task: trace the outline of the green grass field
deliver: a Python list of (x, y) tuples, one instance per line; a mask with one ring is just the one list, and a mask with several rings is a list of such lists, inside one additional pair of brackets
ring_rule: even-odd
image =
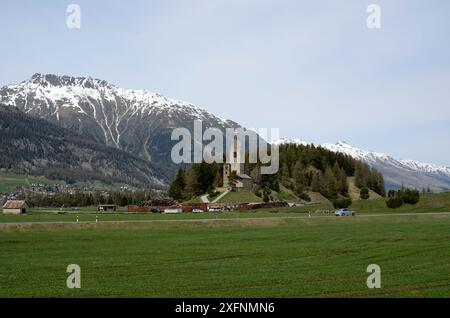
[[(252, 297), (450, 297), (450, 213), (435, 214), (429, 212), (450, 212), (450, 194), (423, 195), (419, 204), (394, 210), (386, 208), (383, 200), (355, 201), (352, 207), (357, 210), (357, 216), (340, 218), (324, 213), (313, 213), (310, 219), (307, 211), (332, 209), (327, 204), (249, 212), (208, 213), (171, 215), (159, 214), (98, 214), (99, 223), (95, 223), (95, 208), (86, 208), (76, 213), (66, 214), (51, 213), (59, 210), (40, 208), (27, 215), (0, 215), (0, 297)], [(77, 264), (81, 266), (82, 289), (70, 290), (64, 285), (67, 277), (66, 267), (70, 264)], [(366, 288), (366, 269), (369, 264), (378, 264), (382, 271), (382, 288), (375, 290)], [(190, 222), (139, 222), (152, 220), (185, 220)], [(78, 214), (80, 223), (74, 223)], [(60, 221), (69, 223), (42, 223)], [(125, 223), (104, 221), (130, 221)], [(37, 222), (31, 225), (22, 222)], [(18, 225), (6, 226), (12, 222)]]
[[(258, 210), (246, 212), (232, 212), (216, 213), (212, 212), (204, 213), (163, 214), (152, 214), (148, 213), (138, 214), (102, 214), (86, 211), (79, 213), (62, 214), (48, 213), (31, 213), (24, 215), (4, 215), (0, 214), (0, 223), (23, 222), (76, 222), (77, 215), (79, 222), (94, 222), (97, 216), (99, 221), (134, 221), (157, 220), (212, 219), (238, 219), (245, 218), (290, 217), (303, 216), (307, 215), (307, 206), (289, 209)], [(320, 207), (315, 205), (315, 208)]]
[(415, 205), (404, 205), (397, 209), (393, 209), (387, 208), (386, 204), (384, 199), (362, 200), (354, 201), (350, 208), (354, 209), (358, 212), (368, 213), (375, 212), (384, 212), (382, 211), (390, 212), (394, 211), (399, 212), (450, 212), (450, 191), (445, 193), (431, 194), (421, 194), (419, 203)]
[(33, 183), (46, 184), (63, 183), (65, 182), (59, 181), (50, 180), (43, 177), (33, 176), (19, 175), (8, 173), (0, 173), (0, 192), (6, 192), (13, 191), (19, 186), (25, 186)]
[(253, 192), (249, 191), (243, 191), (241, 192), (238, 191), (234, 192), (230, 192), (220, 199), (218, 202), (223, 203), (231, 203), (250, 202), (262, 202), (262, 199), (254, 194)]
[[(29, 185), (33, 183), (49, 185), (52, 184), (65, 184), (65, 181), (59, 180), (52, 180), (45, 178), (47, 177), (39, 176), (25, 175), (19, 174), (0, 172), (0, 192), (8, 192), (15, 191), (16, 187)], [(106, 184), (100, 181), (92, 180), (93, 181), (77, 182), (76, 185), (81, 186), (93, 186), (97, 189), (101, 189), (113, 191), (117, 191), (121, 188), (119, 184)]]
[[(133, 296), (142, 297), (450, 297), (450, 252), (448, 246), (450, 238), (450, 216), (424, 215), (422, 216), (398, 216), (293, 220), (272, 220), (241, 222), (231, 221), (200, 223), (143, 223), (118, 227), (105, 224), (93, 227), (64, 229), (45, 226), (39, 229), (7, 231), (0, 231), (0, 297), (129, 297)], [(382, 288), (375, 290), (366, 288), (367, 265), (377, 263), (382, 269)], [(73, 263), (81, 266), (81, 289), (71, 290), (65, 287), (67, 265)]]

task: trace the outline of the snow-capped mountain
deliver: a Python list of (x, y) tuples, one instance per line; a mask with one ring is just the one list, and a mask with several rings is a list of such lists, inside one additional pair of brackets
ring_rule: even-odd
[(396, 160), (387, 155), (382, 153), (370, 151), (363, 150), (355, 147), (349, 144), (344, 141), (340, 141), (335, 144), (325, 143), (320, 146), (334, 152), (338, 152), (346, 154), (356, 159), (365, 161), (369, 163), (375, 163), (381, 161), (390, 161), (394, 163)]
[(170, 164), (170, 151), (175, 141), (171, 141), (170, 135), (173, 128), (178, 127), (184, 127), (192, 131), (194, 120), (202, 120), (204, 127), (215, 127), (219, 128), (238, 127), (238, 123), (228, 120), (224, 120), (190, 103), (168, 98), (159, 94), (150, 92), (146, 90), (130, 90), (117, 87), (103, 80), (86, 77), (59, 76), (50, 74), (35, 74), (30, 79), (18, 84), (8, 85), (0, 89), (0, 103), (16, 107), (29, 115), (46, 119), (59, 125), (76, 131), (95, 141), (124, 150), (148, 160)]
[(334, 144), (329, 144), (327, 143), (320, 145), (324, 148), (331, 150), (331, 151), (344, 153), (349, 155), (356, 159), (362, 160), (374, 165), (381, 163), (387, 163), (390, 165), (405, 169), (408, 169), (425, 174), (433, 175), (444, 178), (450, 178), (450, 167), (441, 166), (435, 164), (425, 163), (413, 160), (398, 160), (386, 154), (372, 151), (366, 151), (350, 145), (345, 142), (341, 141)]
[[(241, 127), (236, 122), (222, 119), (190, 103), (177, 100), (144, 90), (136, 90), (122, 89), (103, 80), (86, 77), (59, 76), (50, 74), (35, 74), (29, 79), (18, 84), (8, 85), (0, 88), (0, 104), (16, 107), (28, 115), (45, 119), (60, 126), (74, 130), (88, 140), (114, 147), (138, 156), (148, 161), (162, 164), (173, 172), (177, 166), (172, 163), (170, 156), (171, 150), (176, 141), (170, 139), (173, 128), (181, 127), (186, 128), (192, 133), (194, 120), (202, 120), (204, 129), (211, 127), (222, 129), (230, 127)], [(409, 160), (398, 160), (386, 154), (359, 149), (344, 142), (333, 144), (323, 144), (322, 147), (336, 152), (345, 153), (355, 158), (366, 162), (384, 174), (387, 188), (397, 188), (403, 185), (418, 188), (429, 187), (435, 190), (450, 190), (450, 168)], [(277, 144), (293, 143), (299, 145), (310, 144), (302, 139), (280, 139)]]
[(429, 163), (425, 163), (412, 160), (399, 160), (403, 165), (410, 168), (410, 169), (418, 171), (423, 173), (432, 174), (443, 177), (444, 178), (449, 178), (450, 176), (450, 167), (442, 166), (434, 164)]
[(305, 146), (309, 144), (311, 144), (304, 140), (299, 138), (289, 139), (284, 138), (280, 138), (277, 140), (273, 141), (273, 144), (277, 145), (288, 144), (302, 145)]
[[(418, 189), (430, 187), (434, 191), (442, 191), (450, 189), (450, 167), (441, 166), (412, 160), (398, 160), (386, 154), (378, 152), (364, 150), (353, 146), (344, 141), (341, 141), (334, 144), (328, 143), (321, 144), (320, 146), (331, 151), (343, 153), (348, 155), (354, 158), (365, 162), (379, 171), (384, 175), (386, 185), (388, 189), (393, 189), (401, 187), (402, 185)], [(311, 144), (303, 140), (299, 139), (292, 140), (286, 139), (280, 139), (277, 144), (290, 143), (306, 145)], [(299, 140), (302, 142), (296, 142)]]

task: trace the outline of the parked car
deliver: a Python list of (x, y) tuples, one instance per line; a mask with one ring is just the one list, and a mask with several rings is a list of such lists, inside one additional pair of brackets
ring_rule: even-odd
[(201, 209), (198, 209), (194, 208), (193, 210), (192, 208), (192, 213), (202, 213), (205, 212)]
[(355, 214), (355, 212), (346, 208), (342, 209), (340, 209), (335, 211), (335, 216), (354, 216)]
[(208, 211), (211, 212), (221, 212), (221, 208), (209, 208)]
[(151, 211), (153, 213), (161, 213), (161, 210), (158, 208), (152, 208)]

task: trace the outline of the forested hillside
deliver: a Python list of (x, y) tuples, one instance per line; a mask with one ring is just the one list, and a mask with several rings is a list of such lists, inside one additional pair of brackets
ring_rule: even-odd
[(57, 126), (45, 120), (32, 117), (25, 114), (13, 107), (0, 105), (0, 170), (46, 176), (51, 179), (64, 180), (68, 182), (91, 180), (98, 180), (108, 183), (124, 183), (141, 187), (164, 188), (167, 181), (165, 170), (137, 157), (120, 150), (88, 140), (74, 131)]
[(303, 145), (288, 144), (280, 146), (280, 169), (278, 175), (280, 182), (287, 187), (299, 194), (308, 189), (322, 194), (329, 199), (335, 199), (341, 196), (348, 197), (348, 186), (347, 177), (354, 176), (356, 186), (360, 188), (366, 187), (383, 196), (385, 195), (384, 180), (382, 174), (375, 170), (370, 168), (366, 163), (356, 160), (345, 154), (333, 152), (323, 148), (310, 145)]
[[(280, 168), (277, 174), (271, 175), (260, 175), (260, 164), (245, 164), (245, 172), (252, 177), (256, 184), (254, 191), (257, 195), (261, 195), (261, 191), (269, 189), (279, 191), (280, 184), (291, 190), (300, 197), (307, 199), (307, 191), (319, 192), (331, 201), (349, 197), (349, 186), (347, 178), (351, 176), (355, 177), (356, 186), (362, 188), (366, 187), (383, 196), (385, 192), (383, 176), (377, 171), (371, 168), (366, 164), (347, 155), (330, 151), (323, 148), (306, 145), (287, 144), (280, 146)], [(179, 170), (175, 179), (172, 183), (170, 190), (170, 195), (179, 200), (188, 199), (194, 196), (204, 193), (222, 185), (222, 164), (210, 164), (202, 163), (188, 166)]]

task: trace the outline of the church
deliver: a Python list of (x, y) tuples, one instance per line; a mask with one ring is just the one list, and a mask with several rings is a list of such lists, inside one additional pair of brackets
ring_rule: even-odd
[(230, 163), (225, 163), (223, 167), (223, 187), (229, 189), (237, 191), (249, 191), (253, 190), (254, 184), (253, 179), (249, 175), (245, 174), (244, 163), (246, 158), (241, 158), (241, 154), (240, 150), (241, 145), (239, 140), (234, 137), (234, 141), (229, 153)]

